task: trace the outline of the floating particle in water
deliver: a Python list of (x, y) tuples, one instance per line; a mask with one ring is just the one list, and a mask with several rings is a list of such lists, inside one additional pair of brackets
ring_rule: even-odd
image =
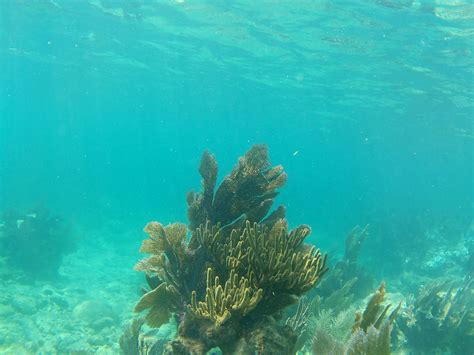
[(295, 79), (300, 82), (304, 80), (305, 76), (304, 78), (304, 74), (300, 73), (298, 73), (297, 75), (296, 73)]

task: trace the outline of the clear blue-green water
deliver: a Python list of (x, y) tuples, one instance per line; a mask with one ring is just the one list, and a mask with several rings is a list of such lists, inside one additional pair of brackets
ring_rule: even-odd
[[(41, 204), (73, 225), (78, 248), (64, 257), (55, 280), (33, 280), (8, 263), (7, 249), (2, 249), (2, 288), (10, 290), (0, 297), (0, 352), (23, 353), (118, 352), (118, 337), (130, 317), (144, 279), (132, 270), (143, 235), (142, 228), (150, 220), (187, 222), (185, 192), (200, 188), (199, 161), (206, 148), (216, 155), (221, 179), (252, 144), (267, 143), (272, 164), (282, 164), (289, 177), (276, 202), (285, 204), (290, 225), (311, 224), (313, 232), (309, 241), (339, 258), (344, 252), (344, 238), (354, 225), (370, 224), (370, 234), (359, 261), (378, 282), (386, 279), (389, 291), (404, 294), (417, 293), (419, 284), (438, 277), (463, 278), (474, 243), (474, 129), (474, 5), (464, 0), (258, 1), (44, 0), (40, 1), (2, 0), (0, 4), (0, 210), (16, 210), (24, 214)], [(77, 325), (68, 324), (83, 301), (97, 302), (115, 314), (106, 339), (92, 339), (100, 329), (78, 315)], [(33, 309), (22, 309), (22, 303), (31, 303), (31, 296), (38, 301)], [(408, 340), (404, 349), (413, 348)]]

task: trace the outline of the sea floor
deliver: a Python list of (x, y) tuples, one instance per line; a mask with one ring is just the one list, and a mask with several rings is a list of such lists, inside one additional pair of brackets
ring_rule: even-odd
[(0, 353), (11, 354), (55, 354), (60, 353), (99, 354), (119, 354), (119, 338), (133, 315), (133, 306), (139, 297), (143, 276), (134, 271), (133, 266), (137, 260), (140, 235), (120, 236), (121, 240), (138, 240), (129, 248), (119, 249), (113, 240), (106, 241), (100, 232), (89, 233), (76, 252), (65, 257), (57, 279), (48, 281), (30, 281), (20, 274), (16, 275), (1, 265), (0, 275)]
[[(6, 266), (5, 260), (0, 260), (0, 342), (0, 354), (120, 354), (119, 339), (134, 317), (133, 308), (142, 294), (141, 288), (146, 285), (143, 274), (135, 271), (134, 266), (139, 259), (145, 257), (138, 252), (143, 236), (140, 232), (140, 226), (136, 225), (126, 228), (119, 223), (113, 223), (99, 229), (92, 228), (82, 232), (76, 251), (64, 258), (58, 277), (48, 280), (31, 280), (18, 271)], [(394, 305), (405, 301), (409, 292), (428, 280), (414, 273), (401, 275), (398, 280), (388, 280), (388, 289), (387, 300)], [(168, 329), (161, 334), (161, 327), (157, 337), (164, 340), (169, 338)], [(358, 302), (359, 309), (363, 308), (370, 296), (366, 299)], [(414, 352), (398, 350), (393, 354), (406, 354)], [(464, 246), (459, 244), (455, 249), (463, 250)], [(452, 260), (449, 252), (445, 262)]]

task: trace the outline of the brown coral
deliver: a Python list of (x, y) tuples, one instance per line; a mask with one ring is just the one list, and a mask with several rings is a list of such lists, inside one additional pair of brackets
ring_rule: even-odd
[[(282, 206), (269, 213), (278, 189), (287, 181), (282, 166), (271, 167), (266, 146), (261, 145), (253, 146), (224, 179), (215, 192), (218, 168), (214, 157), (205, 151), (199, 171), (203, 179), (203, 191), (197, 194), (192, 192), (187, 196), (189, 225), (172, 224), (165, 227), (157, 222), (151, 222), (144, 228), (149, 237), (142, 244), (141, 251), (152, 255), (137, 264), (136, 269), (160, 279), (161, 283), (142, 297), (135, 309), (138, 313), (147, 310), (146, 320), (149, 325), (157, 327), (167, 321), (173, 313), (180, 313), (178, 338), (168, 344), (168, 351), (177, 352), (203, 353), (214, 347), (218, 347), (227, 352), (243, 351), (253, 352), (263, 348), (267, 352), (293, 349), (298, 335), (290, 326), (278, 323), (274, 317), (285, 307), (296, 302), (300, 296), (316, 285), (326, 270), (324, 257), (316, 247), (303, 244), (311, 229), (304, 224), (290, 231), (284, 218), (285, 210)], [(187, 240), (188, 228), (191, 235)]]
[(218, 168), (215, 157), (207, 152), (203, 154), (199, 171), (203, 179), (203, 193), (190, 192), (187, 197), (188, 207), (189, 228), (193, 230), (208, 221), (213, 225), (219, 224), (226, 225), (245, 215), (245, 219), (254, 222), (259, 222), (265, 217), (272, 207), (274, 198), (278, 195), (278, 189), (286, 183), (287, 177), (282, 166), (271, 167), (268, 157), (268, 151), (266, 145), (254, 145), (238, 162), (230, 174), (226, 176), (214, 194)]
[(176, 289), (173, 286), (163, 283), (156, 288), (145, 294), (136, 305), (134, 311), (137, 312), (141, 312), (145, 310), (149, 310), (145, 318), (148, 325), (152, 327), (158, 327), (163, 324), (168, 322), (171, 316), (171, 312), (179, 310), (179, 302), (177, 302), (179, 295)]

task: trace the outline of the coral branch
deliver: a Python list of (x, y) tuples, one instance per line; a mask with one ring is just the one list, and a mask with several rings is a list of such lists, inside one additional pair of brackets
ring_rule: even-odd
[(200, 173), (203, 179), (203, 193), (190, 192), (187, 197), (189, 226), (192, 231), (209, 220), (213, 226), (219, 223), (223, 225), (231, 223), (243, 215), (252, 222), (259, 222), (266, 216), (272, 207), (274, 198), (278, 195), (277, 190), (286, 183), (287, 177), (282, 166), (271, 167), (268, 157), (267, 147), (263, 145), (255, 145), (241, 158), (230, 174), (226, 176), (214, 195), (214, 190), (217, 173), (217, 164), (215, 158), (207, 152), (204, 153), (201, 162)]
[(253, 288), (250, 284), (249, 280), (243, 277), (239, 278), (233, 269), (230, 273), (229, 278), (225, 283), (223, 288), (217, 275), (213, 281), (213, 274), (210, 267), (207, 272), (207, 286), (206, 290), (205, 301), (197, 301), (196, 291), (192, 292), (191, 304), (188, 306), (195, 316), (212, 320), (216, 325), (220, 326), (225, 322), (233, 315), (244, 316), (255, 308), (263, 297), (263, 290)]

